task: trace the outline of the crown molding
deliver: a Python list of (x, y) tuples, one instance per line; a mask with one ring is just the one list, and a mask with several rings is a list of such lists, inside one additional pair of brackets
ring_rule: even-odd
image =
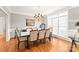
[(67, 6), (65, 7), (60, 9), (55, 11), (56, 12), (52, 12), (48, 14), (50, 16), (61, 13), (62, 12), (68, 11), (69, 10), (75, 7), (70, 6)]
[(13, 11), (12, 12), (11, 8), (8, 6), (5, 7), (9, 10), (10, 14), (14, 14), (23, 15), (33, 17), (35, 15), (31, 14), (25, 13)]
[[(74, 7), (69, 6), (65, 6), (65, 7), (57, 10), (53, 12), (51, 11), (43, 14), (49, 16), (50, 16), (54, 14), (59, 13), (65, 10), (68, 10), (74, 8)], [(15, 14), (28, 16), (33, 17), (34, 17), (34, 14), (29, 13), (25, 13), (13, 11), (11, 9), (8, 5), (7, 8), (11, 14)]]
[(14, 14), (23, 15), (31, 17), (35, 17), (33, 16), (35, 15), (26, 13), (18, 12), (11, 11), (11, 14)]

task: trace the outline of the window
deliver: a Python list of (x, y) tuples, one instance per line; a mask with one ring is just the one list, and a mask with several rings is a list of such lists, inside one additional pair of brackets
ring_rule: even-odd
[(62, 36), (67, 37), (68, 33), (67, 35), (68, 29), (68, 22), (67, 15), (59, 17), (59, 35)]
[(52, 20), (53, 31), (53, 34), (58, 35), (58, 17), (54, 18)]
[(68, 17), (67, 12), (65, 12), (60, 14), (59, 14), (55, 16), (51, 16), (53, 17), (49, 19), (51, 20), (48, 20), (48, 27), (52, 27), (53, 29), (52, 33), (55, 35), (66, 37), (68, 36)]

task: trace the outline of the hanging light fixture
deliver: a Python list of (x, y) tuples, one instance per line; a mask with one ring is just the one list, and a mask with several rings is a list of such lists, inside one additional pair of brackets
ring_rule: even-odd
[(39, 21), (44, 20), (44, 16), (40, 13), (40, 8), (39, 10), (40, 6), (37, 6), (38, 12), (39, 13), (35, 14), (34, 18)]

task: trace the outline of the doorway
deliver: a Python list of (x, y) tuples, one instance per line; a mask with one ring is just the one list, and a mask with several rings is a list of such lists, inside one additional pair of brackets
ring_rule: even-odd
[(3, 9), (0, 9), (0, 36), (2, 36), (6, 38), (6, 13), (1, 10)]

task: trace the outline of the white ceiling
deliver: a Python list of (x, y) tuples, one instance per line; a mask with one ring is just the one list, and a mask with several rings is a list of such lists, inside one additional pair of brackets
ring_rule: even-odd
[[(11, 13), (21, 14), (26, 15), (33, 16), (38, 13), (38, 8), (37, 7), (39, 6), (9, 6), (8, 9), (9, 9)], [(39, 12), (43, 14), (43, 15), (47, 15), (61, 9), (67, 6), (40, 6), (39, 8)]]

